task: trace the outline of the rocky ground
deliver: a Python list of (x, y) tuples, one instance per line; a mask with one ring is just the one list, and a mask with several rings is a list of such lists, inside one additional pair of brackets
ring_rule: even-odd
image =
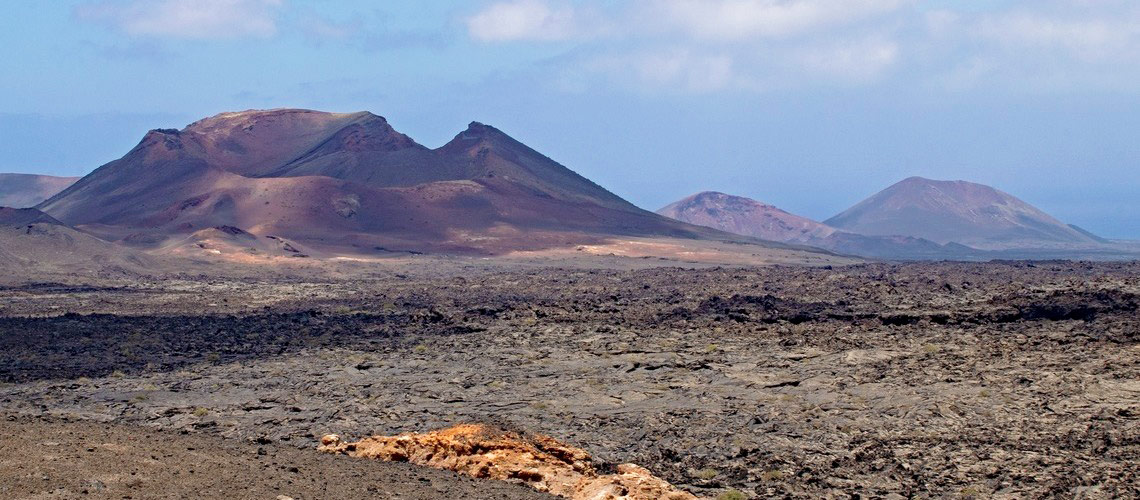
[(23, 283), (0, 290), (0, 412), (19, 418), (36, 415), (110, 423), (237, 443), (315, 451), (318, 437), (329, 432), (351, 438), (485, 422), (544, 434), (585, 449), (604, 464), (635, 463), (695, 494), (714, 497), (735, 490), (750, 496), (835, 497), (1132, 497), (1140, 495), (1140, 285), (1140, 263), (1000, 262), (984, 264), (871, 264), (837, 267), (586, 269), (457, 267), (448, 272), (387, 269), (356, 278), (193, 278), (146, 282), (110, 279), (96, 283)]
[(225, 498), (295, 500), (330, 498), (440, 499), (445, 498), (513, 499), (554, 499), (516, 484), (468, 478), (454, 473), (402, 463), (369, 463), (345, 460), (269, 443), (247, 443), (206, 435), (171, 433), (119, 425), (32, 418), (10, 418), (2, 422), (4, 431), (0, 436), (0, 497), (7, 499), (62, 498)]

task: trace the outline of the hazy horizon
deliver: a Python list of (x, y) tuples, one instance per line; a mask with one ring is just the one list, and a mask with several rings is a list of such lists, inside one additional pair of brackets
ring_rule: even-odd
[(1140, 142), (1135, 139), (1140, 126), (1140, 5), (1123, 1), (989, 1), (965, 9), (944, 1), (866, 0), (848, 2), (735, 0), (638, 2), (529, 0), (373, 6), (366, 2), (327, 3), (301, 0), (107, 1), (23, 3), (9, 7), (0, 52), (13, 69), (0, 76), (0, 171), (79, 176), (128, 152), (150, 128), (178, 128), (218, 112), (258, 108), (299, 107), (333, 111), (372, 111), (425, 146), (438, 147), (475, 120), (490, 124), (648, 211), (699, 191), (712, 190), (751, 197), (821, 221), (899, 180), (912, 175), (993, 185), (1069, 223), (1109, 238), (1140, 238)]

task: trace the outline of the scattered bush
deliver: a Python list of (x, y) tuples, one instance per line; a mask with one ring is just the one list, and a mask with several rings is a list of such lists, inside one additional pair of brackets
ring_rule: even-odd
[(769, 470), (764, 472), (761, 476), (763, 480), (768, 481), (776, 481), (784, 478), (784, 474), (782, 471), (776, 470)]
[(702, 480), (709, 480), (715, 478), (718, 474), (717, 470), (710, 468), (706, 468), (700, 470), (695, 473), (695, 477)]

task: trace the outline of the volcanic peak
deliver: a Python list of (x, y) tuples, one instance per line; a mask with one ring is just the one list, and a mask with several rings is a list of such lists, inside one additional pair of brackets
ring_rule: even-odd
[[(258, 235), (275, 235), (339, 252), (378, 247), (412, 249), (417, 251), (498, 252), (547, 247), (555, 242), (594, 241), (598, 235), (662, 235), (691, 238), (713, 233), (647, 213), (488, 124), (474, 122), (444, 146), (430, 150), (392, 128), (385, 118), (368, 112), (328, 113), (306, 110), (280, 109), (219, 114), (196, 122), (179, 131), (155, 129), (132, 152), (95, 170), (75, 185), (38, 206), (61, 221), (113, 241), (128, 241), (141, 233), (150, 241), (182, 242), (197, 229), (230, 225)], [(544, 241), (534, 237), (536, 231), (546, 235)]]
[(884, 235), (899, 234), (924, 238), (940, 243), (955, 242), (981, 248), (1021, 247), (1038, 245), (1043, 242), (1096, 244), (1095, 239), (1068, 226), (1033, 206), (1009, 194), (989, 186), (965, 181), (940, 181), (911, 176), (883, 190), (823, 223), (837, 228), (866, 235)]

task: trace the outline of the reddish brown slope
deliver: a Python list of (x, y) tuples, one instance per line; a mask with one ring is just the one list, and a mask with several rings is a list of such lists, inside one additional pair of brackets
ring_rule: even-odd
[(40, 206), (62, 221), (111, 239), (154, 244), (177, 240), (205, 228), (231, 225), (261, 236), (277, 235), (317, 248), (369, 253), (379, 249), (496, 252), (586, 243), (608, 235), (733, 238), (722, 233), (684, 224), (642, 210), (493, 128), (476, 122), (443, 147), (431, 151), (395, 130), (381, 117), (368, 113), (338, 114), (299, 110), (231, 112), (196, 122), (182, 130), (153, 130), (127, 156), (105, 165)]
[(78, 180), (78, 177), (58, 177), (42, 175), (28, 174), (0, 173), (0, 207), (28, 208), (36, 205), (58, 193)]
[(789, 213), (774, 206), (751, 199), (717, 192), (701, 192), (673, 203), (662, 208), (657, 213), (672, 218), (693, 224), (711, 227), (725, 231), (775, 241), (805, 243), (815, 239), (825, 238), (836, 230), (807, 218)]

